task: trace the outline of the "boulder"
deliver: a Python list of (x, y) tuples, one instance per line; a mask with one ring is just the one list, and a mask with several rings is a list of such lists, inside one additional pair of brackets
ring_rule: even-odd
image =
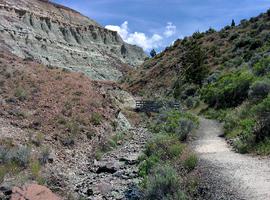
[(52, 192), (51, 190), (44, 186), (39, 185), (35, 184), (28, 184), (30, 185), (26, 185), (21, 188), (17, 187), (15, 187), (12, 189), (11, 200), (61, 200), (61, 198), (53, 193)]

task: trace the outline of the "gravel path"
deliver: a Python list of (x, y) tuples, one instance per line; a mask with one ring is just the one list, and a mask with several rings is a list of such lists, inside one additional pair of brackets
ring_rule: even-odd
[(200, 121), (200, 127), (196, 133), (196, 138), (191, 144), (199, 156), (199, 168), (202, 174), (203, 181), (201, 185), (204, 195), (203, 199), (238, 199), (265, 200), (270, 199), (270, 159), (268, 158), (253, 157), (249, 155), (244, 155), (233, 152), (230, 147), (223, 138), (218, 137), (223, 134), (222, 125), (212, 120), (202, 119)]

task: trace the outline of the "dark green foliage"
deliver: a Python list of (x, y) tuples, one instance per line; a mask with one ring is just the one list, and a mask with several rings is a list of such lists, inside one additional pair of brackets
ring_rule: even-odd
[(249, 93), (249, 98), (256, 101), (256, 100), (260, 100), (265, 98), (270, 92), (270, 80), (268, 79), (264, 80), (254, 82), (250, 88)]
[(160, 135), (155, 136), (152, 140), (147, 143), (144, 153), (146, 157), (144, 159), (141, 163), (139, 167), (139, 172), (140, 176), (144, 177), (149, 174), (154, 167), (162, 162), (163, 162), (179, 158), (185, 146), (175, 137), (173, 136), (164, 135), (158, 134)]
[(254, 50), (262, 46), (263, 44), (264, 43), (260, 40), (252, 40), (249, 48), (250, 50)]
[(238, 40), (235, 45), (235, 49), (237, 49), (249, 46), (252, 42), (254, 40), (252, 38), (245, 36), (247, 37), (243, 37)]
[(206, 32), (207, 34), (211, 34), (216, 32), (216, 30), (210, 27)]
[(233, 18), (231, 25), (233, 27), (235, 27), (236, 23), (235, 25), (235, 22)]
[(188, 156), (188, 157), (184, 162), (184, 164), (183, 164), (186, 170), (191, 171), (197, 166), (198, 158), (197, 159), (196, 155), (192, 154)]
[(194, 32), (192, 36), (194, 40), (195, 39), (199, 39), (203, 37), (204, 35), (205, 34), (198, 31), (197, 31), (195, 32)]
[(164, 166), (160, 166), (156, 168), (150, 176), (148, 181), (147, 182), (146, 186), (145, 197), (144, 199), (149, 200), (182, 200), (186, 199), (185, 195), (184, 194), (179, 188), (180, 183), (179, 180), (177, 173), (172, 167), (166, 165)]
[(184, 141), (192, 130), (197, 127), (198, 123), (198, 119), (191, 114), (177, 111), (172, 111), (170, 112), (166, 112), (161, 114), (156, 121), (152, 126), (152, 131), (156, 133), (164, 133), (177, 136), (179, 140)]
[[(189, 155), (186, 146), (180, 142), (181, 138), (178, 133), (182, 136), (183, 130), (187, 135), (198, 123), (198, 119), (190, 114), (173, 110), (175, 111), (166, 111), (160, 114), (150, 127), (154, 133), (158, 133), (146, 144), (146, 148), (143, 155), (140, 159), (139, 170), (139, 175), (144, 178), (142, 184), (144, 188), (144, 199), (151, 200), (151, 199), (164, 200), (186, 199), (186, 195), (181, 189), (178, 174), (175, 170), (175, 165), (181, 165), (177, 168), (186, 169), (188, 173), (195, 168), (197, 162), (193, 162), (198, 158), (190, 156), (184, 161), (181, 161), (183, 151), (185, 155)], [(185, 123), (193, 123), (191, 128)], [(180, 132), (175, 131), (176, 129), (180, 129), (183, 128)], [(182, 122), (185, 125), (181, 125)]]
[(232, 41), (238, 38), (239, 36), (239, 34), (238, 33), (234, 33), (230, 36), (229, 41)]
[(150, 55), (152, 58), (156, 56), (157, 54), (155, 50), (156, 49), (152, 49), (150, 53)]
[(241, 71), (234, 71), (236, 72), (226, 74), (219, 78), (218, 81), (204, 86), (201, 91), (201, 96), (203, 100), (211, 106), (216, 108), (220, 108), (233, 107), (238, 105), (242, 103), (248, 96), (248, 92), (249, 88), (253, 81), (254, 77), (251, 72), (247, 70), (243, 70)]
[(145, 155), (149, 157), (154, 156), (158, 157), (159, 158), (164, 161), (172, 159), (180, 155), (181, 154), (184, 147), (178, 140), (177, 137), (173, 136), (163, 135), (158, 135), (146, 145)]
[(255, 64), (253, 68), (254, 72), (257, 76), (261, 76), (265, 75), (270, 72), (270, 57), (267, 57), (262, 59), (257, 63)]
[(267, 12), (268, 17), (270, 17), (270, 9), (268, 9)]
[(102, 116), (98, 113), (93, 113), (91, 119), (92, 124), (95, 125), (100, 125), (102, 121)]
[(270, 136), (270, 95), (268, 95), (268, 97), (263, 100), (263, 102), (255, 106), (252, 111), (253, 111), (256, 113), (257, 117), (257, 126), (255, 132), (256, 138), (256, 142), (262, 141), (266, 139), (267, 137), (269, 140)]
[(194, 43), (187, 46), (187, 50), (183, 60), (184, 74), (186, 81), (192, 83), (201, 85), (204, 79), (208, 73), (208, 69), (206, 65), (204, 63), (206, 58), (206, 54), (205, 53), (202, 49), (197, 43)]

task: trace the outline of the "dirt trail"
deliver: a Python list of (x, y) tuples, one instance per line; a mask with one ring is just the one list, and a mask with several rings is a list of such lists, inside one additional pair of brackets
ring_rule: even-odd
[(253, 157), (249, 155), (243, 155), (233, 152), (230, 147), (223, 138), (218, 137), (223, 134), (222, 125), (212, 120), (202, 119), (200, 121), (200, 127), (196, 133), (196, 139), (192, 142), (192, 146), (199, 156), (200, 160), (199, 167), (203, 175), (204, 182), (202, 183), (202, 187), (204, 187), (205, 194), (204, 198), (211, 199), (240, 199), (263, 200), (270, 199), (270, 158), (265, 158)]

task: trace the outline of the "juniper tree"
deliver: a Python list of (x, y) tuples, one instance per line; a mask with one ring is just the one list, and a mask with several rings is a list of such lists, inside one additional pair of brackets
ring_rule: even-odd
[(235, 27), (236, 23), (235, 25), (235, 22), (233, 18), (231, 25), (233, 27)]
[(150, 53), (150, 54), (152, 58), (156, 56), (157, 53), (156, 53), (155, 49), (152, 49)]

